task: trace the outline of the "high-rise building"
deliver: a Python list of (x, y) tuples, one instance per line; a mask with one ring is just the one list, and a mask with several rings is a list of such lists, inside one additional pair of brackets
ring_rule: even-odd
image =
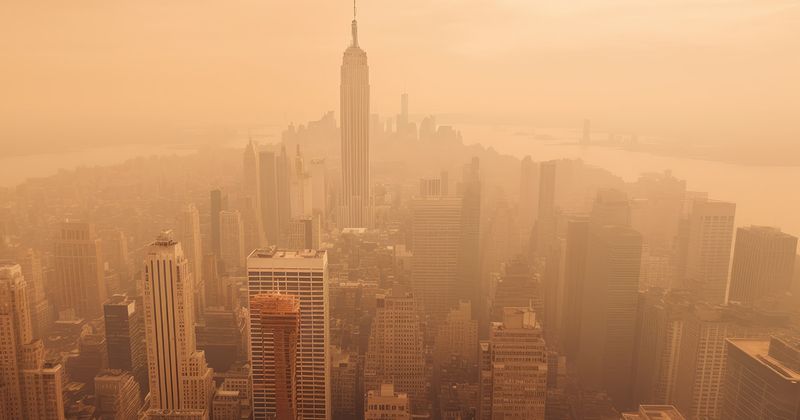
[(556, 236), (557, 221), (556, 212), (556, 187), (557, 161), (549, 161), (540, 163), (539, 190), (539, 194), (537, 218), (532, 236), (531, 250), (536, 257), (544, 257), (547, 253), (548, 248), (554, 243)]
[(561, 338), (565, 354), (572, 363), (577, 356), (580, 342), (581, 315), (584, 283), (586, 276), (586, 259), (588, 244), (589, 220), (584, 217), (576, 217), (567, 222), (567, 229), (564, 254), (565, 263), (564, 282), (564, 305)]
[(60, 312), (73, 310), (77, 317), (92, 319), (102, 316), (102, 304), (106, 299), (101, 241), (96, 235), (94, 225), (89, 223), (71, 222), (64, 222), (61, 226), (58, 236), (54, 242), (54, 258), (57, 293), (58, 299), (57, 306)]
[(277, 244), (280, 238), (279, 233), (278, 192), (278, 171), (277, 160), (274, 152), (268, 151), (261, 151), (259, 154), (259, 162), (258, 166), (259, 174), (260, 204), (261, 216), (265, 239), (268, 244)]
[(41, 339), (34, 339), (27, 297), (26, 283), (20, 265), (6, 261), (0, 261), (0, 356), (0, 419), (50, 419), (59, 420), (64, 419), (63, 386), (63, 370), (61, 366), (44, 363), (44, 347)]
[(691, 208), (688, 219), (684, 223), (685, 233), (684, 237), (685, 261), (681, 269), (686, 287), (694, 292), (700, 299), (713, 304), (725, 303), (728, 283), (728, 276), (733, 235), (735, 211), (736, 205), (731, 203), (701, 199), (695, 199), (691, 204)]
[(250, 297), (250, 340), (251, 372), (253, 388), (253, 418), (257, 420), (263, 419), (292, 420), (297, 418), (297, 365), (296, 361), (300, 324), (300, 302), (294, 294), (263, 293)]
[(33, 338), (45, 339), (52, 320), (51, 308), (44, 289), (44, 273), (42, 267), (41, 255), (36, 251), (32, 249), (26, 249), (18, 256), (17, 261), (21, 265), (22, 274), (26, 281), (27, 286), (28, 304), (33, 332)]
[(352, 43), (344, 52), (341, 70), (340, 104), (342, 176), (341, 210), (338, 222), (341, 228), (360, 227), (369, 227), (371, 222), (369, 134), (370, 95), (369, 74), (366, 52), (360, 48), (358, 41), (357, 22), (354, 15), (352, 23)]
[(287, 249), (299, 250), (306, 249), (317, 249), (320, 247), (319, 238), (320, 224), (319, 215), (309, 217), (300, 219), (292, 219), (287, 222), (284, 244)]
[(219, 213), (220, 225), (220, 251), (219, 256), (224, 265), (224, 268), (227, 273), (235, 273), (240, 271), (244, 266), (246, 256), (244, 246), (244, 227), (242, 221), (240, 212), (236, 211), (223, 211)]
[(296, 361), (297, 405), (297, 416), (306, 420), (328, 419), (331, 415), (330, 360), (328, 356), (329, 334), (329, 320), (327, 266), (327, 254), (323, 251), (310, 250), (298, 251), (281, 250), (274, 248), (258, 249), (252, 252), (247, 260), (248, 278), (248, 293), (251, 298), (263, 293), (278, 293), (295, 295), (299, 299), (301, 319)]
[(622, 413), (622, 420), (685, 420), (685, 418), (673, 405), (640, 405), (638, 412)]
[(311, 188), (312, 214), (318, 215), (323, 222), (327, 220), (328, 208), (328, 195), (327, 172), (325, 159), (311, 159), (309, 165), (309, 172), (311, 179)]
[(205, 278), (203, 275), (203, 255), (202, 240), (200, 228), (200, 216), (197, 207), (193, 204), (189, 204), (180, 212), (178, 223), (178, 228), (176, 232), (177, 239), (182, 244), (186, 258), (188, 259), (194, 285), (193, 289), (195, 294), (194, 300), (197, 314), (199, 315), (206, 306), (206, 293)]
[[(456, 289), (456, 297), (461, 300), (467, 300), (471, 302), (472, 316), (481, 325), (488, 325), (488, 318), (487, 299), (488, 291), (481, 280), (480, 256), (481, 208), (481, 196), (480, 163), (478, 157), (473, 157), (470, 162), (464, 165), (462, 179), (459, 189), (461, 197), (461, 229), (460, 246), (458, 258), (459, 279), (463, 282), (463, 286)], [(446, 172), (442, 176), (442, 196), (448, 196), (448, 184)], [(487, 330), (479, 333), (488, 334)]]
[(800, 341), (795, 337), (786, 336), (767, 339), (753, 340), (732, 338), (727, 340), (728, 359), (723, 388), (722, 418), (728, 420), (771, 419), (800, 419)]
[(331, 380), (332, 394), (332, 408), (334, 420), (347, 420), (356, 417), (356, 413), (363, 411), (362, 407), (363, 403), (363, 392), (359, 392), (362, 384), (360, 359), (357, 352), (346, 352), (337, 347), (332, 347), (332, 354)]
[(378, 295), (376, 313), (373, 320), (365, 359), (364, 380), (366, 390), (377, 390), (382, 383), (392, 382), (398, 391), (410, 394), (413, 414), (422, 414), (428, 412), (426, 383), (428, 378), (424, 352), (423, 333), (419, 312), (416, 307), (414, 296), (410, 293), (404, 293), (399, 290), (394, 290), (388, 295)]
[(537, 199), (539, 186), (537, 168), (531, 157), (532, 156), (526, 155), (521, 162), (518, 212), (519, 210), (518, 220), (523, 237), (529, 237), (530, 232), (537, 217)]
[(191, 272), (180, 243), (176, 242), (169, 231), (163, 233), (147, 247), (144, 262), (142, 284), (145, 320), (145, 329), (150, 397), (147, 415), (157, 416), (165, 410), (198, 410), (207, 414), (210, 407), (214, 387), (211, 370), (207, 365), (204, 353), (197, 350), (194, 330), (195, 320)]
[(123, 370), (111, 369), (101, 371), (94, 377), (95, 402), (96, 412), (101, 419), (130, 420), (137, 420), (139, 411), (142, 404), (142, 398), (139, 385), (131, 374)]
[(590, 281), (584, 281), (581, 314), (580, 337), (577, 363), (582, 385), (589, 389), (606, 391), (617, 409), (623, 410), (633, 407), (631, 382), (634, 374), (634, 356), (639, 277), (641, 258), (641, 235), (628, 227), (606, 225), (602, 226), (590, 226), (586, 256), (586, 274)]
[(145, 346), (144, 323), (142, 306), (132, 299), (124, 295), (113, 295), (104, 305), (104, 320), (109, 369), (123, 370), (131, 373), (138, 384), (144, 396), (148, 392), (147, 357)]
[(481, 418), (499, 419), (514, 418), (523, 418), (535, 420), (544, 420), (545, 414), (548, 370), (547, 353), (541, 327), (537, 321), (535, 312), (529, 308), (516, 308), (506, 307), (503, 312), (503, 322), (493, 322), (489, 341), (482, 345), (481, 370)]
[(452, 356), (470, 366), (477, 366), (478, 346), (478, 328), (477, 321), (472, 319), (471, 304), (465, 301), (460, 301), (458, 307), (451, 310), (444, 321), (439, 327), (436, 335), (433, 355), (434, 363), (439, 368), (449, 361)]
[(724, 383), (728, 353), (725, 338), (745, 338), (766, 339), (786, 326), (789, 316), (773, 309), (764, 312), (747, 310), (734, 306), (715, 306), (697, 304), (684, 322), (678, 357), (678, 369), (672, 403), (685, 415), (690, 418), (722, 418)]
[(782, 232), (776, 228), (756, 226), (738, 228), (736, 237), (731, 274), (729, 300), (747, 304), (751, 304), (768, 295), (784, 294), (790, 291), (793, 279), (797, 245), (797, 237)]
[(305, 164), (299, 145), (297, 146), (294, 160), (290, 163), (289, 180), (289, 193), (290, 209), (289, 218), (303, 218), (312, 216), (312, 196), (311, 175), (307, 170)]
[[(456, 286), (459, 270), (460, 253), (462, 248), (462, 199), (457, 197), (433, 196), (414, 200), (412, 204), (412, 250), (414, 254), (411, 273), (412, 289), (421, 302), (423, 311), (434, 317), (441, 320), (458, 301)], [(412, 394), (412, 402), (416, 399)]]
[(210, 223), (211, 251), (219, 257), (220, 253), (220, 212), (227, 209), (227, 195), (223, 194), (221, 190), (215, 189), (210, 192)]
[(396, 392), (393, 384), (380, 384), (379, 389), (367, 391), (367, 400), (364, 415), (364, 420), (411, 420), (411, 414), (410, 405), (408, 394), (403, 392)]

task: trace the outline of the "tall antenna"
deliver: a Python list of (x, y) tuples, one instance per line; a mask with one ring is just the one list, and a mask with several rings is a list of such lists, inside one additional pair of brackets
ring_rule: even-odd
[(353, 0), (353, 5), (354, 21), (356, 18), (356, 14), (357, 16), (356, 10), (357, 12), (356, 7), (356, 0)]

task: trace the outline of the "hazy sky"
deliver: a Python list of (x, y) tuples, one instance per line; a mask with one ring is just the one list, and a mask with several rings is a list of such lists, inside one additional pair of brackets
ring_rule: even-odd
[[(396, 114), (401, 91), (410, 93), (412, 113), (460, 113), (479, 116), (510, 116), (547, 125), (577, 125), (584, 116), (591, 117), (598, 127), (686, 137), (701, 134), (709, 141), (800, 142), (800, 1), (774, 0), (402, 0), (362, 0), (359, 6), (360, 42), (369, 55), (373, 112)], [(12, 151), (30, 143), (65, 144), (91, 138), (128, 139), (120, 131), (139, 136), (154, 127), (277, 124), (313, 119), (326, 110), (338, 110), (339, 64), (350, 35), (351, 3), (337, 0), (221, 0), (53, 1), (3, 1), (0, 18), (0, 141)]]

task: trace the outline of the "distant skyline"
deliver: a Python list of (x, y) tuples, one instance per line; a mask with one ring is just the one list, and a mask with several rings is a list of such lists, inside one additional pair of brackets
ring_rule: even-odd
[[(579, 126), (584, 116), (593, 119), (593, 127), (633, 131), (690, 141), (791, 145), (800, 133), (795, 117), (800, 103), (800, 4), (792, 0), (670, 1), (594, 0), (564, 3), (512, 0), (494, 2), (439, 0), (395, 2), (379, 0), (359, 4), (359, 20), (372, 67), (372, 111), (389, 116), (398, 113), (400, 93), (409, 92), (411, 113), (461, 114), (528, 122), (551, 126)], [(236, 0), (202, 2), (88, 2), (78, 5), (14, 3), (6, 6), (0, 21), (4, 91), (0, 104), (0, 145), (11, 151), (32, 143), (45, 147), (62, 142), (131, 142), (136, 139), (166, 136), (171, 127), (247, 126), (307, 121), (338, 107), (337, 72), (342, 50), (349, 42), (350, 2), (300, 0), (288, 3)]]

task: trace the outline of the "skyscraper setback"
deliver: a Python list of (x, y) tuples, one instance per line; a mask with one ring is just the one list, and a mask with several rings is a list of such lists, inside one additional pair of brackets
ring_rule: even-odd
[(352, 36), (352, 43), (344, 52), (341, 70), (340, 103), (342, 175), (342, 197), (338, 223), (342, 227), (368, 227), (371, 222), (371, 213), (369, 153), (370, 86), (366, 52), (359, 47), (357, 23), (354, 8), (354, 18), (351, 24)]

